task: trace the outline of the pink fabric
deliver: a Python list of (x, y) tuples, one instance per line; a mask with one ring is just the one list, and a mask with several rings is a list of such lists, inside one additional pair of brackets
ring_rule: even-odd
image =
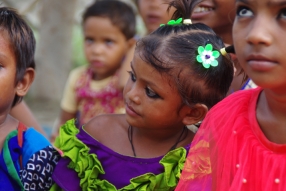
[(282, 191), (286, 190), (286, 145), (275, 144), (267, 139), (260, 128), (256, 118), (256, 106), (259, 95), (262, 90), (261, 88), (245, 90), (233, 94), (229, 96), (224, 100), (216, 105), (207, 115), (195, 137), (191, 147), (178, 185), (176, 191), (194, 190), (239, 191), (271, 191)]
[(124, 102), (123, 97), (122, 90), (119, 89), (118, 84), (118, 76), (114, 75), (106, 87), (98, 91), (95, 91), (90, 88), (90, 83), (92, 79), (92, 74), (91, 70), (87, 70), (79, 79), (76, 84), (76, 88), (75, 88), (78, 104), (78, 111), (79, 127), (89, 121), (93, 117), (100, 114), (114, 113), (118, 113), (124, 109)]

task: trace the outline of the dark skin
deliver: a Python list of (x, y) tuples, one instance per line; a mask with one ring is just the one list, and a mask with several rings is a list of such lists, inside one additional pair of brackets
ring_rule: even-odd
[[(234, 63), (235, 71), (234, 77), (228, 92), (227, 95), (229, 95), (235, 92), (236, 91), (241, 90), (241, 89), (243, 85), (246, 81), (248, 78), (243, 71), (243, 70), (239, 64), (238, 60), (237, 59), (235, 54), (231, 54), (231, 57)], [(228, 45), (226, 44), (226, 46), (230, 46)]]
[(8, 134), (12, 131), (16, 130), (18, 126), (18, 124), (19, 122), (14, 118), (9, 115), (8, 115), (5, 120), (0, 126), (0, 135), (1, 133), (0, 140), (0, 150), (2, 150), (4, 142)]
[[(9, 113), (12, 106), (12, 102), (10, 106), (10, 107), (7, 108), (5, 112), (0, 114), (0, 149), (1, 151), (4, 143), (4, 141), (9, 133), (17, 129), (18, 125), (19, 125), (19, 121), (11, 116)], [(33, 68), (28, 68), (26, 71), (22, 81), (19, 81), (15, 88), (16, 94), (20, 96), (24, 96), (28, 91), (30, 86), (34, 79), (35, 72)]]
[(4, 141), (7, 135), (18, 127), (19, 121), (10, 116), (9, 112), (10, 113), (15, 94), (21, 97), (25, 96), (28, 91), (30, 86), (34, 79), (35, 74), (35, 70), (32, 68), (27, 68), (23, 77), (20, 81), (16, 82), (15, 80), (16, 70), (16, 57), (14, 51), (10, 45), (9, 38), (7, 31), (1, 29), (0, 36), (0, 85), (1, 89), (0, 94), (0, 149), (2, 149)]
[(56, 129), (51, 136), (50, 139), (51, 143), (52, 141), (53, 143), (58, 135), (58, 133), (60, 126), (63, 126), (61, 125), (65, 124), (65, 122), (71, 119), (76, 118), (76, 113), (72, 113), (65, 111), (61, 109), (60, 114), (59, 122), (58, 123), (56, 127), (55, 127)]
[(22, 101), (16, 105), (11, 109), (10, 114), (11, 115), (15, 118), (22, 122), (23, 123), (28, 127), (32, 127), (36, 129), (39, 132), (46, 137), (47, 137), (46, 133), (45, 132), (41, 126), (38, 122), (37, 120), (28, 106), (25, 102), (26, 101)]
[[(203, 104), (195, 104), (191, 107), (182, 103), (182, 99), (178, 91), (174, 88), (175, 84), (171, 83), (169, 78), (156, 71), (151, 65), (142, 60), (137, 51), (131, 64), (130, 76), (125, 86), (123, 93), (126, 106), (126, 114), (117, 115), (113, 114), (96, 116), (83, 127), (92, 137), (100, 142), (114, 151), (123, 155), (134, 156), (128, 136), (128, 129), (131, 124), (133, 131), (132, 136), (136, 157), (141, 158), (152, 158), (165, 155), (179, 139), (185, 125), (195, 124), (203, 119), (209, 109)], [(187, 146), (193, 139), (194, 135), (191, 131), (187, 130), (180, 141), (176, 147)]]
[(270, 91), (272, 90), (265, 89), (260, 95), (257, 105), (257, 120), (261, 129), (268, 140), (275, 143), (280, 144), (286, 144), (286, 135), (285, 137), (286, 131), (286, 117), (285, 119), (286, 113), (286, 98), (285, 94), (282, 96), (273, 92)]
[[(113, 115), (102, 115), (96, 117), (83, 127), (92, 137), (114, 151), (123, 155), (129, 156), (133, 156), (133, 152), (128, 137), (128, 129), (129, 125), (126, 120), (125, 114), (115, 114)], [(137, 157), (140, 158), (153, 158), (165, 155), (170, 149), (178, 139), (182, 131), (183, 126), (178, 129), (170, 129), (163, 134), (162, 133), (162, 129), (152, 131), (149, 129), (140, 129), (133, 126), (133, 143)], [(177, 149), (179, 147), (185, 146), (190, 143), (193, 139), (195, 133), (188, 131), (187, 137), (177, 145)]]
[[(247, 1), (236, 1), (236, 9), (243, 8), (242, 11), (238, 11), (233, 28), (233, 32), (234, 44), (236, 49), (236, 53), (242, 67), (247, 74), (259, 87), (264, 88), (258, 99), (256, 110), (256, 115), (257, 121), (261, 129), (268, 140), (275, 143), (282, 144), (286, 144), (286, 139), (285, 135), (286, 131), (286, 88), (285, 90), (286, 81), (285, 70), (286, 72), (285, 57), (285, 42), (281, 40), (281, 36), (285, 35), (285, 18), (282, 13), (284, 13), (284, 7), (280, 5), (284, 1), (268, 0), (251, 0)], [(261, 59), (255, 56), (250, 58), (251, 55), (264, 55)], [(266, 25), (261, 26), (264, 23), (269, 23)], [(247, 14), (244, 14), (246, 10)]]

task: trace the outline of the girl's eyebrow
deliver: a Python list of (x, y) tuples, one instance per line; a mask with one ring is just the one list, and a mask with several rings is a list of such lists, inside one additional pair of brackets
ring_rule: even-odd
[(267, 5), (273, 7), (282, 6), (286, 5), (286, 1), (284, 0), (285, 1), (281, 0), (280, 0), (278, 1), (271, 1), (267, 3)]
[(4, 54), (0, 53), (0, 57), (7, 59), (8, 57)]
[[(152, 86), (156, 87), (157, 88), (159, 87), (154, 83), (151, 81), (147, 79), (143, 79), (143, 80)], [(132, 64), (134, 63), (131, 61), (130, 65), (133, 72), (134, 72), (134, 73), (136, 77), (136, 72), (135, 71)]]
[(248, 0), (236, 0), (236, 2), (241, 2), (247, 4), (249, 4)]
[[(276, 0), (267, 2), (267, 6), (272, 7), (282, 6), (286, 5), (286, 1), (285, 0), (281, 0), (275, 1)], [(241, 2), (247, 4), (251, 3), (250, 2), (249, 0), (236, 0), (236, 2)]]

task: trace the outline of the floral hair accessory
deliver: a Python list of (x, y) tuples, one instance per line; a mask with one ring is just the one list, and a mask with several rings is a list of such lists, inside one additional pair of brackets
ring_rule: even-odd
[[(180, 18), (176, 20), (171, 20), (166, 24), (168, 25), (176, 25), (181, 24), (181, 23), (183, 19), (181, 18)], [(165, 24), (160, 24), (160, 26), (164, 26)]]
[(217, 65), (218, 67), (218, 61), (215, 59), (218, 58), (220, 54), (219, 52), (215, 50), (213, 52), (213, 48), (212, 44), (207, 44), (205, 47), (201, 46), (198, 47), (198, 51), (199, 55), (197, 55), (196, 60), (200, 63), (206, 68), (210, 68), (210, 66), (216, 67)]

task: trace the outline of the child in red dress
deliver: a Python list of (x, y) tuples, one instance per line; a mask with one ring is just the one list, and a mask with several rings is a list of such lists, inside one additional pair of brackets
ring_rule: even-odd
[(282, 37), (286, 34), (286, 22), (285, 1), (279, 0), (236, 0), (236, 16), (233, 28), (233, 36), (234, 44), (238, 60), (246, 73), (260, 88), (238, 92), (231, 95), (218, 104), (208, 113), (194, 139), (178, 186), (176, 190), (182, 191), (187, 190), (209, 190), (226, 191), (233, 190), (237, 191), (241, 190), (245, 191), (270, 190), (281, 191), (286, 189), (285, 174), (286, 156), (286, 77), (285, 50), (286, 46)]

